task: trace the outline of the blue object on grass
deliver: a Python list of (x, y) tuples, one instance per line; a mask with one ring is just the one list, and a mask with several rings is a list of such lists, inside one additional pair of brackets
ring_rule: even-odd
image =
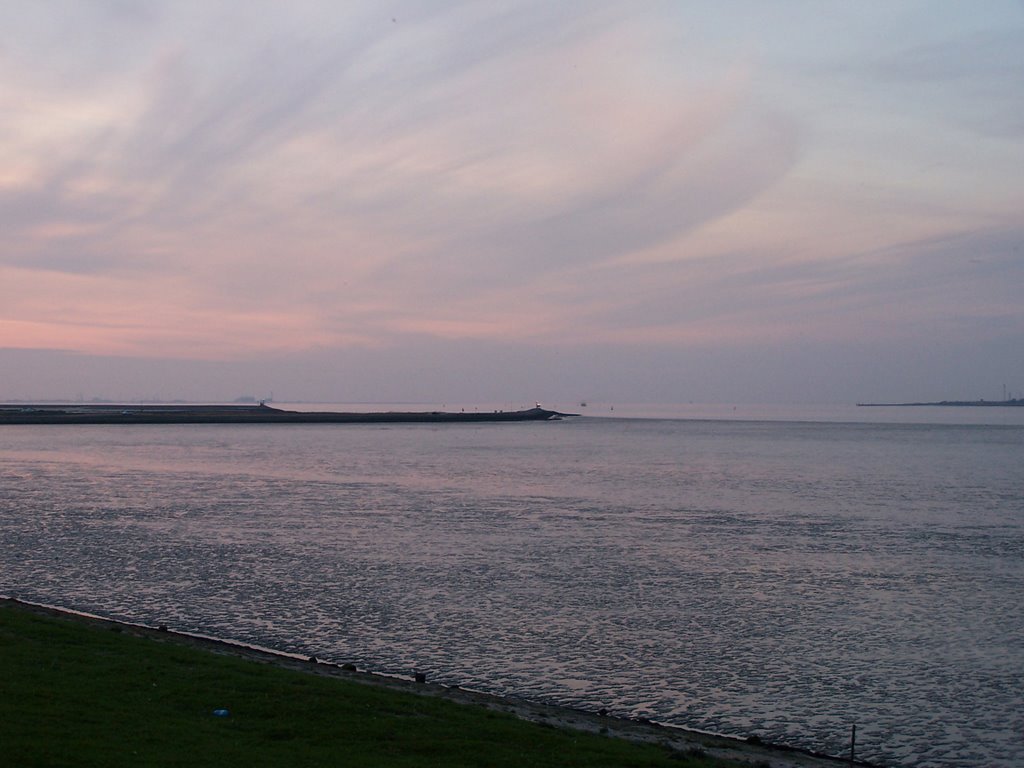
[(213, 715), (219, 717), (226, 717), (230, 714), (228, 709), (213, 709)]

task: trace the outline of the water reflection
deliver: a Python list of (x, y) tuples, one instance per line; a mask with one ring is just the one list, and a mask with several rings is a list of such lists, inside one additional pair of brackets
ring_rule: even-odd
[(861, 757), (917, 765), (960, 765), (980, 742), (986, 765), (1012, 765), (1024, 760), (1024, 749), (1005, 719), (1024, 705), (1022, 498), (1016, 463), (1024, 431), (1007, 429), (586, 420), (574, 423), (469, 427), (240, 427), (27, 428), (5, 432), (0, 467), (0, 555), (4, 592), (136, 621), (159, 623), (392, 673), (422, 669), (434, 680), (781, 741), (837, 753), (846, 749), (850, 722), (858, 722)]

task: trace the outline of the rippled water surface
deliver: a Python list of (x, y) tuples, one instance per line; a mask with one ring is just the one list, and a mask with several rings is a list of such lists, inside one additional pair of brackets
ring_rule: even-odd
[(558, 422), (490, 425), (0, 427), (0, 591), (26, 599), (255, 643), (391, 673), (426, 672), (433, 680), (733, 734), (749, 734), (838, 754), (846, 750), (850, 724), (858, 724), (858, 757), (907, 766), (1022, 765), (1024, 753), (1024, 426), (578, 418)]

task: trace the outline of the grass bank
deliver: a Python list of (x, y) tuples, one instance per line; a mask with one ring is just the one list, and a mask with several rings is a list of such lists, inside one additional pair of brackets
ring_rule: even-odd
[[(326, 676), (310, 674), (208, 651), (156, 636), (139, 636), (118, 625), (51, 616), (7, 602), (0, 602), (0, 763), (26, 767), (151, 766), (396, 766), (412, 768), (431, 766), (536, 766), (710, 768), (737, 764), (683, 751), (525, 722), (503, 713)], [(227, 708), (227, 717), (213, 714)]]

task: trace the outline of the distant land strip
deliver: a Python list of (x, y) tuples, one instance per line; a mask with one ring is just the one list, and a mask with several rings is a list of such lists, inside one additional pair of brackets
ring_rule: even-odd
[(973, 401), (950, 401), (928, 402), (886, 403), (857, 403), (857, 407), (902, 407), (925, 406), (958, 407), (1024, 407), (1024, 398), (1017, 398), (1008, 400), (994, 401), (979, 400)]
[(388, 423), (462, 423), (539, 421), (558, 420), (568, 415), (538, 407), (516, 411), (464, 412), (427, 411), (421, 412), (386, 411), (376, 412), (306, 412), (278, 409), (264, 405), (154, 405), (75, 404), (71, 405), (0, 405), (0, 425), (107, 425), (130, 424), (305, 424), (328, 423), (351, 424)]

